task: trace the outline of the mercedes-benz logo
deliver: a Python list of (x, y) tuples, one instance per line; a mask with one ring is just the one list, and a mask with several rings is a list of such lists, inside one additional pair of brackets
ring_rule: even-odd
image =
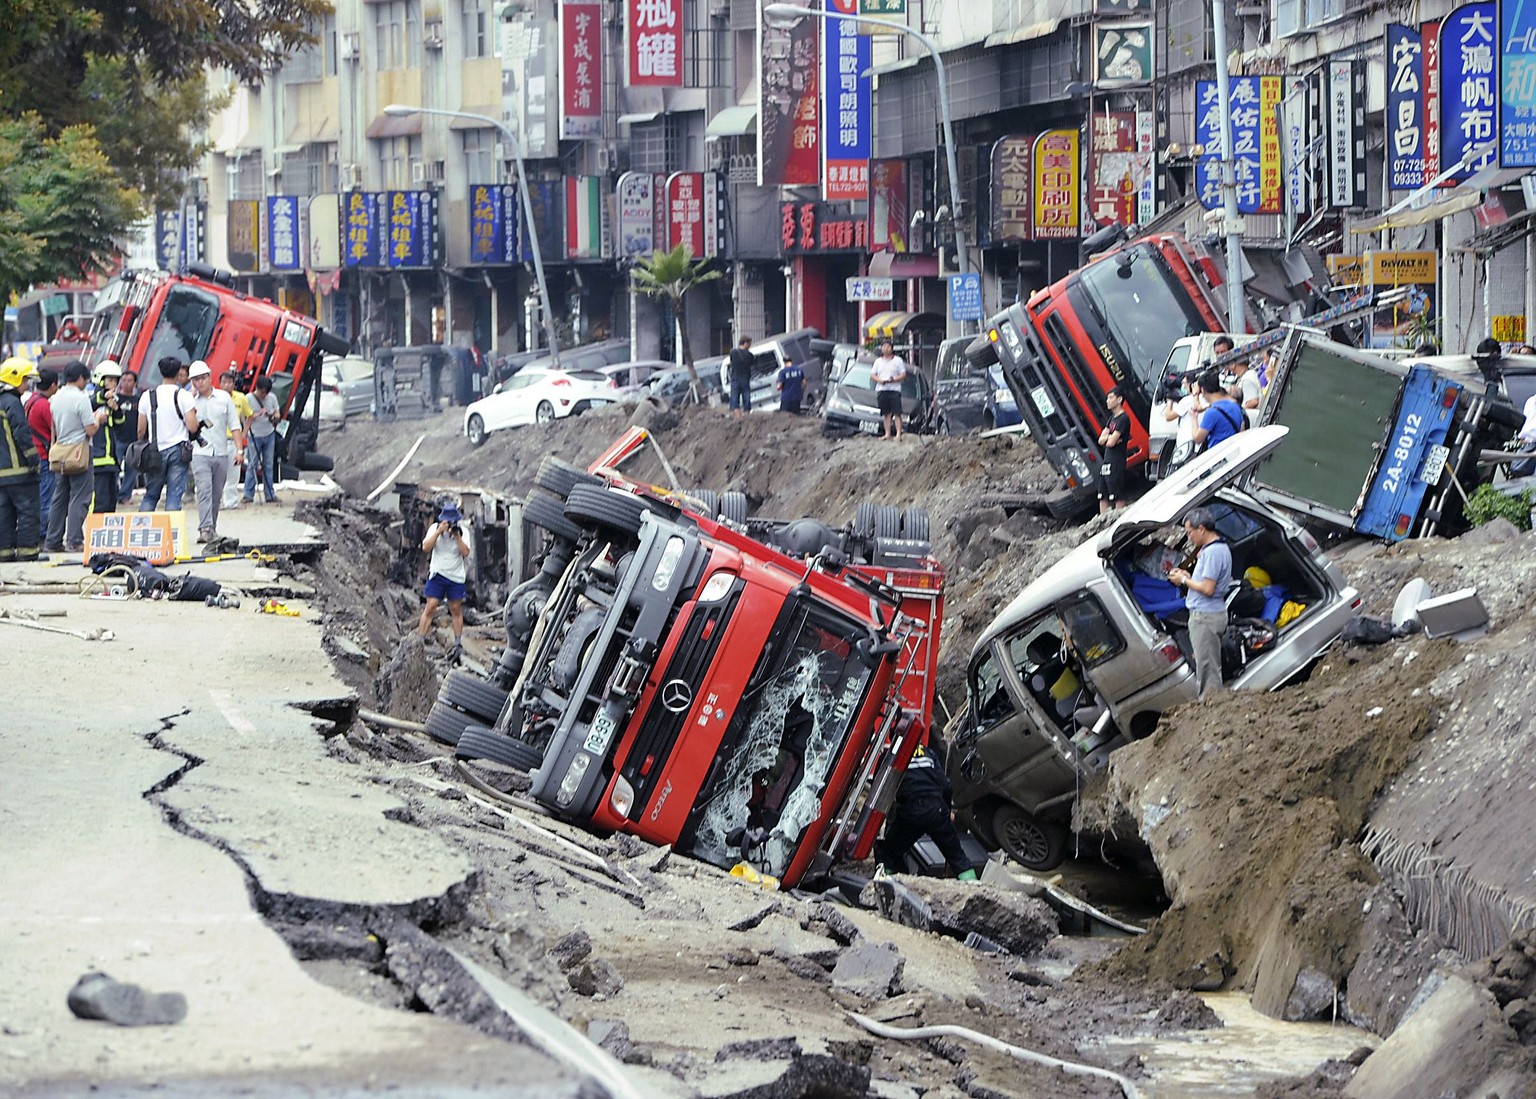
[(674, 713), (681, 713), (690, 707), (693, 698), (691, 685), (680, 679), (672, 679), (665, 683), (661, 689), (660, 695), (662, 704), (667, 711)]

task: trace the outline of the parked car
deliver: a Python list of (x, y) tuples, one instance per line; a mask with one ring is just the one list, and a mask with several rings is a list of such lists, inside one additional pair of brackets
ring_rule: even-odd
[(935, 382), (935, 430), (942, 434), (960, 434), (1011, 426), (1021, 422), (1021, 415), (994, 354), (987, 363), (979, 363), (967, 355), (967, 348), (980, 341), (972, 336), (945, 341), (939, 350)]
[(530, 365), (524, 367), (499, 387), (498, 391), (467, 406), (464, 415), (464, 433), (473, 446), (480, 446), (490, 432), (523, 424), (552, 422), (616, 400), (616, 395), (608, 377), (595, 371), (558, 370)]
[(674, 364), (664, 360), (642, 360), (624, 362), (599, 368), (597, 372), (610, 379), (612, 386), (618, 390), (621, 396), (633, 396), (644, 390), (648, 381), (659, 372), (674, 369)]
[(348, 418), (369, 415), (374, 402), (374, 364), (370, 361), (350, 355), (342, 358), (328, 358), (323, 362), (321, 378), (320, 417), (322, 425), (342, 426)]
[[(687, 368), (673, 366), (654, 373), (646, 383), (648, 393), (663, 400), (669, 405), (676, 405), (685, 402), (692, 379)], [(695, 364), (701, 390), (700, 399), (706, 403), (712, 398), (719, 399), (722, 393), (717, 358)]]
[[(872, 378), (872, 364), (856, 362), (850, 365), (840, 380), (833, 384), (828, 391), (822, 414), (824, 428), (830, 430), (849, 430), (878, 435), (884, 430)], [(930, 430), (932, 423), (933, 388), (927, 377), (921, 370), (910, 367), (902, 384), (902, 400), (904, 431), (919, 433)]]
[(1279, 687), (1304, 673), (1360, 611), (1361, 597), (1303, 528), (1235, 485), (1285, 439), (1285, 426), (1249, 429), (1182, 467), (1122, 513), (1113, 525), (1066, 555), (1025, 588), (991, 623), (972, 649), (967, 680), (967, 706), (953, 728), (949, 768), (959, 820), (1030, 869), (1047, 870), (1063, 859), (1076, 790), (1116, 749), (1153, 732), (1161, 714), (1196, 697), (1181, 593), (1163, 575), (1187, 557), (1182, 518), (1195, 506), (1208, 505), (1232, 554), (1234, 576), (1264, 581), (1262, 616), (1236, 618), (1229, 633), (1233, 662), (1225, 678), (1229, 688), (1262, 691)]

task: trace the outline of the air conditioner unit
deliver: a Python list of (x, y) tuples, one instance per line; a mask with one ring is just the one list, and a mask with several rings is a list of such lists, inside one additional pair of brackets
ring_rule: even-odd
[(339, 188), (343, 191), (360, 189), (363, 185), (361, 165), (349, 163), (341, 166), (339, 177)]
[(418, 187), (434, 185), (443, 182), (445, 169), (443, 160), (412, 160), (410, 164), (411, 180), (413, 185)]
[(596, 165), (598, 173), (606, 173), (612, 169), (615, 156), (615, 150), (607, 145), (596, 148)]
[(338, 45), (338, 55), (340, 60), (347, 61), (356, 61), (360, 55), (360, 36), (358, 32), (346, 32), (340, 35)]

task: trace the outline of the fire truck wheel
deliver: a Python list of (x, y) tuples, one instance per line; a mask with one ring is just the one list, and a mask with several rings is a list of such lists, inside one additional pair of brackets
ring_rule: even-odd
[(535, 484), (550, 491), (562, 499), (567, 498), (575, 485), (584, 484), (601, 487), (604, 483), (602, 479), (574, 465), (551, 456), (543, 459), (535, 478)]
[(453, 669), (445, 679), (439, 694), (439, 700), (462, 710), (471, 716), (493, 723), (499, 716), (509, 693), (462, 669)]
[(299, 479), (308, 450), (308, 436), (296, 428), (286, 441), (286, 448), (284, 462), (286, 467), (285, 478)]
[(914, 506), (907, 509), (902, 519), (902, 537), (907, 540), (920, 541), (930, 541), (930, 528), (928, 512), (923, 508)]
[(468, 440), (472, 446), (478, 447), (484, 444), (487, 434), (482, 417), (476, 414), (470, 416), (466, 425), (466, 433)]
[(529, 493), (524, 505), (523, 518), (525, 523), (547, 531), (557, 537), (574, 543), (580, 539), (582, 534), (581, 528), (566, 517), (561, 501), (542, 490), (535, 489)]
[(853, 532), (857, 537), (866, 538), (872, 538), (875, 534), (875, 519), (877, 508), (872, 502), (860, 503), (857, 507), (853, 524)]
[(518, 770), (532, 771), (542, 763), (542, 753), (524, 742), (487, 729), (469, 728), (461, 736), (456, 746), (456, 755), (461, 759), (483, 759), (503, 764)]
[(426, 732), (435, 739), (444, 744), (455, 745), (459, 742), (467, 725), (474, 724), (470, 716), (440, 701), (433, 706), (427, 717), (425, 724)]
[(581, 485), (574, 488), (566, 502), (564, 515), (573, 523), (596, 527), (605, 533), (616, 534), (626, 539), (632, 539), (638, 535), (641, 524), (641, 517), (648, 509), (644, 501), (628, 494), (590, 486)]
[(721, 520), (743, 526), (747, 521), (749, 512), (749, 503), (745, 494), (738, 491), (729, 491), (722, 494), (719, 501), (719, 516)]
[(999, 808), (993, 817), (992, 828), (995, 837), (1009, 856), (1028, 869), (1039, 872), (1052, 870), (1059, 866), (1065, 857), (1067, 834), (1066, 829), (1059, 824), (1039, 820), (1018, 806), (1009, 804)]
[(877, 537), (884, 539), (902, 538), (902, 512), (897, 508), (890, 505), (881, 505), (876, 509), (875, 522), (875, 533)]
[(694, 489), (687, 494), (698, 502), (697, 513), (713, 520), (719, 515), (719, 494), (713, 490), (705, 489)]

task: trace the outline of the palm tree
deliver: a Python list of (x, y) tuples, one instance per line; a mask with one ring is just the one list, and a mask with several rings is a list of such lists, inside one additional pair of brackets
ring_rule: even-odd
[(669, 251), (658, 251), (637, 260), (632, 270), (635, 287), (639, 292), (651, 297), (668, 299), (677, 320), (682, 355), (690, 376), (690, 393), (696, 402), (700, 397), (699, 379), (692, 354), (684, 310), (684, 298), (695, 286), (720, 278), (721, 271), (708, 269), (710, 259), (695, 260), (685, 243)]

